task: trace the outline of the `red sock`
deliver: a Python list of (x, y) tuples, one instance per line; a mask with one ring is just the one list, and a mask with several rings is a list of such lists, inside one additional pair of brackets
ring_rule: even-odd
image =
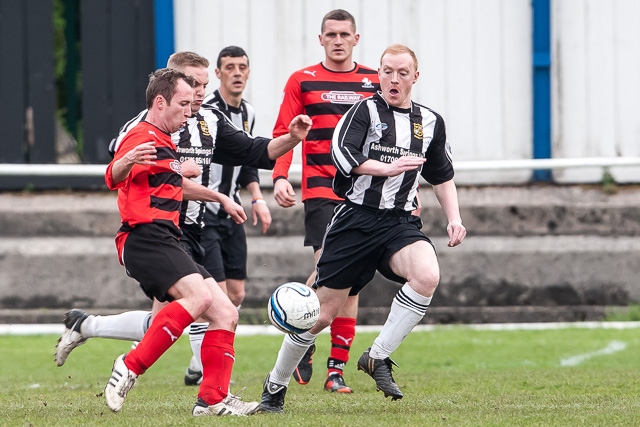
[(356, 318), (336, 317), (330, 325), (331, 347), (330, 356), (328, 360), (328, 374), (335, 373), (342, 373), (344, 366), (349, 361), (349, 353), (355, 334)]
[(203, 368), (203, 376), (198, 395), (207, 405), (212, 405), (221, 402), (228, 394), (232, 371), (235, 358), (234, 343), (235, 333), (230, 331), (219, 329), (214, 330), (207, 330), (204, 335), (201, 350), (201, 356)]
[(125, 360), (125, 366), (138, 375), (143, 374), (154, 363), (158, 360), (160, 356), (174, 344), (182, 334), (185, 328), (193, 322), (193, 318), (179, 302), (173, 301), (158, 312), (144, 336), (137, 346), (126, 355)]

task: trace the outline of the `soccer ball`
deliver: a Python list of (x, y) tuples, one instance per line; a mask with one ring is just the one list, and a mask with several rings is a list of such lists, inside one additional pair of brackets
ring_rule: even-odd
[(288, 282), (279, 286), (272, 294), (268, 303), (268, 313), (270, 321), (275, 327), (283, 332), (291, 334), (297, 334), (305, 332), (314, 326), (319, 318), (320, 310), (320, 303), (314, 291), (309, 287), (301, 283), (293, 282)]

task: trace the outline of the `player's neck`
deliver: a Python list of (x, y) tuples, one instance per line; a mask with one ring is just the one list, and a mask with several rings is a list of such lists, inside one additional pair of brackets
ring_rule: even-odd
[(321, 64), (330, 71), (343, 72), (351, 71), (355, 68), (356, 64), (353, 60), (349, 60), (340, 62), (336, 62), (329, 59), (330, 58), (326, 58)]
[(222, 98), (227, 104), (228, 105), (235, 108), (240, 108), (242, 99), (242, 95), (240, 94), (238, 95), (232, 94), (224, 90), (223, 87), (219, 87), (219, 92)]
[(151, 124), (165, 133), (170, 134), (170, 130), (167, 125), (167, 124), (158, 111), (154, 109), (149, 109), (145, 121)]

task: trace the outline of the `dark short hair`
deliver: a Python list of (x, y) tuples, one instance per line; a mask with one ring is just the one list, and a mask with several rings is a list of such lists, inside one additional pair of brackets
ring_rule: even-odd
[(323, 18), (321, 25), (321, 34), (323, 33), (326, 20), (346, 21), (350, 21), (352, 25), (352, 29), (355, 34), (356, 30), (356, 24), (354, 16), (348, 12), (342, 9), (336, 9), (327, 13)]
[(217, 60), (217, 68), (220, 68), (222, 64), (222, 58), (226, 57), (230, 57), (234, 58), (243, 57), (243, 56), (247, 57), (247, 64), (249, 63), (249, 59), (247, 53), (243, 48), (236, 46), (227, 46), (220, 51)]
[(149, 75), (149, 82), (146, 91), (146, 100), (147, 108), (151, 108), (153, 104), (153, 101), (157, 95), (162, 95), (169, 104), (175, 92), (179, 81), (183, 80), (192, 87), (195, 87), (196, 83), (194, 78), (172, 68), (163, 68), (155, 71)]

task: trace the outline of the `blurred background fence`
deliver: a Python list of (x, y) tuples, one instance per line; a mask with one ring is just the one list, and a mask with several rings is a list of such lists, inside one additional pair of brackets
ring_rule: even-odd
[[(514, 167), (497, 170), (481, 167), (459, 168), (458, 184), (520, 184), (538, 181), (561, 183), (594, 183), (603, 180), (603, 167), (519, 168), (518, 162), (534, 159), (599, 159), (606, 164), (611, 159), (640, 157), (640, 35), (640, 2), (627, 0), (337, 0), (320, 2), (309, 0), (238, 0), (231, 3), (215, 0), (0, 0), (0, 163), (33, 165), (61, 163), (106, 164), (109, 160), (107, 145), (122, 124), (144, 107), (144, 90), (149, 72), (165, 64), (170, 52), (190, 49), (210, 59), (211, 91), (217, 87), (214, 71), (218, 51), (229, 44), (243, 46), (250, 56), (252, 72), (245, 95), (257, 108), (256, 135), (270, 135), (285, 82), (291, 72), (322, 60), (324, 53), (317, 39), (323, 14), (334, 8), (344, 8), (355, 15), (361, 39), (354, 51), (356, 61), (375, 68), (383, 48), (400, 41), (415, 50), (420, 61), (421, 78), (415, 88), (415, 99), (444, 115), (455, 159), (460, 163), (471, 162), (515, 161)], [(103, 188), (102, 177), (30, 174), (2, 174), (0, 189), (45, 188)], [(640, 166), (610, 166), (606, 175), (620, 183), (640, 183)]]

